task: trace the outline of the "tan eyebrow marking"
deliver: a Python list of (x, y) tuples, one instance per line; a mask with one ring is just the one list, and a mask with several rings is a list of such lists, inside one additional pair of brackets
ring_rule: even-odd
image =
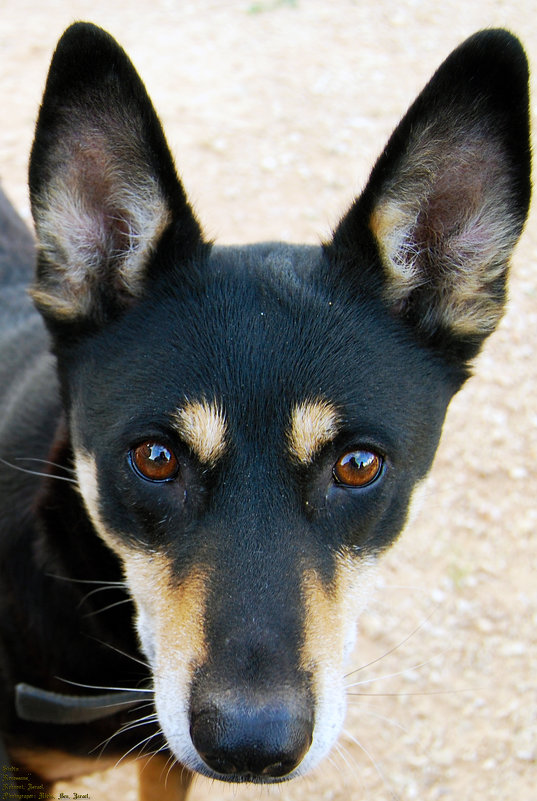
[(223, 409), (214, 402), (209, 402), (204, 399), (200, 401), (188, 402), (172, 415), (172, 423), (182, 438), (201, 462), (212, 466), (222, 455), (226, 448), (226, 436), (227, 426)]
[(325, 445), (332, 441), (338, 432), (339, 414), (334, 405), (322, 399), (297, 404), (293, 410), (291, 418), (291, 426), (288, 432), (288, 446), (292, 455), (301, 462), (307, 464), (311, 462), (318, 451)]

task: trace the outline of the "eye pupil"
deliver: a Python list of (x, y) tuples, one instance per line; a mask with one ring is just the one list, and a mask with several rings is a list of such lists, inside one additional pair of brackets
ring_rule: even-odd
[(334, 466), (333, 471), (334, 478), (338, 484), (354, 488), (364, 487), (372, 483), (377, 479), (380, 474), (383, 463), (381, 456), (376, 453), (365, 450), (356, 450), (347, 452), (340, 457)]
[(138, 446), (131, 451), (131, 461), (135, 469), (143, 478), (157, 482), (168, 481), (174, 478), (178, 471), (179, 467), (177, 459), (175, 455), (171, 450), (161, 443), (154, 441), (147, 441)]

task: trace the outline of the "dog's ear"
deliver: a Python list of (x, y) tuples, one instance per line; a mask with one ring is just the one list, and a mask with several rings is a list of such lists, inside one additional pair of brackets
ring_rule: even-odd
[(504, 30), (490, 30), (473, 35), (448, 57), (401, 121), (375, 167), (362, 196), (358, 198), (340, 224), (327, 250), (332, 259), (360, 291), (379, 291), (393, 314), (406, 318), (422, 338), (458, 360), (471, 358), (501, 318), (505, 301), (505, 287), (509, 260), (526, 218), (530, 196), (530, 161), (527, 60), (518, 40)]
[(168, 262), (188, 262), (202, 245), (202, 234), (179, 181), (160, 124), (143, 85), (126, 54), (108, 34), (91, 24), (77, 23), (66, 30), (54, 54), (37, 123), (30, 163), (30, 194), (39, 247), (37, 274), (32, 293), (35, 302), (50, 323), (99, 322), (131, 303), (141, 294), (154, 264), (155, 249), (165, 239), (175, 251)]

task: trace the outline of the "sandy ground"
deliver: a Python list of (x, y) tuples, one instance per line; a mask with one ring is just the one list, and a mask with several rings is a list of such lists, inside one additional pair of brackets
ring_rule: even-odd
[[(350, 696), (348, 720), (338, 748), (312, 776), (277, 789), (233, 788), (198, 780), (191, 797), (197, 801), (211, 798), (334, 801), (435, 799), (525, 801), (536, 798), (537, 776), (537, 507), (537, 269), (537, 232), (533, 215), (514, 259), (509, 312), (476, 364), (475, 375), (451, 406), (421, 517), (383, 561), (376, 598), (361, 620), (354, 669), (387, 655), (357, 674), (359, 696)], [(0, 7), (0, 181), (21, 212), (27, 217), (26, 167), (35, 116), (51, 52), (64, 27), (75, 18), (90, 19), (109, 29), (123, 43), (143, 76), (163, 120), (186, 185), (209, 235), (226, 242), (277, 238), (313, 242), (326, 235), (361, 185), (392, 127), (441, 60), (465, 37), (481, 27), (504, 25), (521, 35), (531, 59), (537, 55), (536, 1), (456, 0), (301, 0), (294, 2), (239, 0), (70, 1), (2, 0)], [(135, 799), (135, 775), (132, 765), (56, 788), (67, 793), (89, 793), (94, 801)]]

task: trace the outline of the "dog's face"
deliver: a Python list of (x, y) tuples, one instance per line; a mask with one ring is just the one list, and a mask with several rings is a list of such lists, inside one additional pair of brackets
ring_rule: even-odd
[[(270, 270), (283, 267), (293, 251), (279, 247), (240, 251), (243, 267), (237, 275), (234, 251), (213, 254), (196, 293), (170, 282), (145, 305), (136, 306), (115, 325), (74, 349), (70, 366), (71, 419), (80, 487), (96, 528), (124, 561), (128, 582), (138, 606), (140, 637), (154, 671), (159, 715), (171, 745), (190, 766), (203, 767), (190, 742), (189, 712), (204, 722), (213, 710), (232, 705), (258, 712), (263, 727), (272, 715), (300, 719), (296, 758), (312, 744), (303, 768), (323, 754), (341, 725), (344, 709), (342, 661), (352, 643), (356, 617), (363, 603), (374, 555), (389, 543), (404, 524), (412, 489), (429, 467), (455, 378), (437, 358), (425, 356), (390, 318), (374, 307), (356, 308), (336, 292), (312, 291), (299, 281), (283, 284)], [(273, 759), (272, 775), (287, 772), (288, 759)], [(317, 249), (294, 255), (319, 261)], [(243, 736), (254, 737), (255, 720)]]
[(215, 249), (206, 244), (179, 184), (156, 117), (127, 57), (104, 32), (81, 24), (66, 32), (55, 55), (37, 128), (29, 177), (41, 255), (33, 295), (53, 334), (82, 498), (97, 533), (119, 557), (136, 607), (139, 638), (153, 672), (157, 715), (172, 752), (187, 767), (221, 779), (276, 781), (306, 772), (330, 749), (341, 727), (345, 707), (343, 672), (375, 559), (403, 529), (413, 493), (432, 463), (447, 405), (466, 377), (468, 362), (502, 314), (507, 261), (523, 224), (529, 199), (529, 161), (525, 59), (517, 43), (505, 33), (490, 32), (472, 39), (450, 57), (397, 129), (364, 191), (324, 248), (268, 245)]

